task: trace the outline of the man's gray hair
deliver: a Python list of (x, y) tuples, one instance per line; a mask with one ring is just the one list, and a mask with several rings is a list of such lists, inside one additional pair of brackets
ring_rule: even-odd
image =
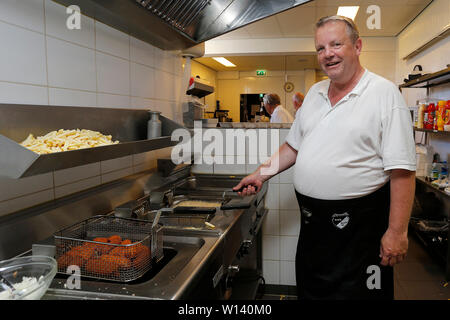
[(353, 44), (356, 42), (359, 37), (359, 32), (353, 20), (347, 17), (338, 15), (332, 15), (334, 16), (329, 16), (323, 17), (317, 22), (315, 26), (315, 30), (316, 30), (324, 25), (329, 22), (334, 21), (341, 21), (345, 22), (348, 34)]
[(280, 98), (277, 94), (273, 93), (269, 94), (264, 95), (263, 99), (263, 103), (266, 104), (273, 106), (279, 105), (281, 102), (280, 103)]

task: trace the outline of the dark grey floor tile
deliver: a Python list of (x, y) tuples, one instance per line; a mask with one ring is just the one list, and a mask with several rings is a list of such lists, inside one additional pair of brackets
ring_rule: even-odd
[(437, 281), (437, 282), (445, 280), (445, 275), (444, 268), (436, 264), (429, 263), (425, 264), (420, 262), (402, 262), (394, 267), (394, 276), (400, 281)]
[(409, 237), (409, 246), (406, 258), (403, 262), (407, 263), (410, 262), (418, 262), (426, 264), (433, 264), (437, 263), (434, 260), (430, 255), (417, 240), (413, 237)]
[(399, 281), (395, 280), (394, 285), (394, 299), (397, 300), (408, 300), (408, 298), (406, 294), (405, 290), (402, 286)]
[(450, 299), (450, 286), (446, 286), (444, 281), (404, 281), (399, 283), (404, 290), (408, 300), (446, 300)]

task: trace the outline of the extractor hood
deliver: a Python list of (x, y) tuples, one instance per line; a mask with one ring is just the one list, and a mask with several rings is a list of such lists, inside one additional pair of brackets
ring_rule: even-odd
[(129, 34), (164, 50), (182, 50), (196, 45), (256, 21), (305, 3), (312, 0), (52, 0), (66, 6), (77, 5), (83, 14), (91, 17), (114, 28)]

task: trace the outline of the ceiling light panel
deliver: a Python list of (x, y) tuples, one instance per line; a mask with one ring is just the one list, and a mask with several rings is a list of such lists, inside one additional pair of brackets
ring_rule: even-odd
[(354, 20), (356, 16), (359, 9), (359, 6), (342, 6), (338, 7), (337, 15), (339, 15), (347, 17), (353, 20)]
[(213, 59), (225, 66), (228, 67), (236, 67), (236, 65), (231, 62), (223, 57), (213, 57)]

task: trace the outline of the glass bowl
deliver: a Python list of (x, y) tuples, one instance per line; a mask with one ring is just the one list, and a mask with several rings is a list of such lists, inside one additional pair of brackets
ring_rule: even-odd
[(1, 276), (14, 286), (15, 290), (12, 291), (4, 286), (0, 286), (0, 300), (38, 300), (44, 295), (57, 272), (57, 263), (55, 259), (47, 256), (36, 256), (25, 256), (2, 261), (0, 263), (0, 272)]

